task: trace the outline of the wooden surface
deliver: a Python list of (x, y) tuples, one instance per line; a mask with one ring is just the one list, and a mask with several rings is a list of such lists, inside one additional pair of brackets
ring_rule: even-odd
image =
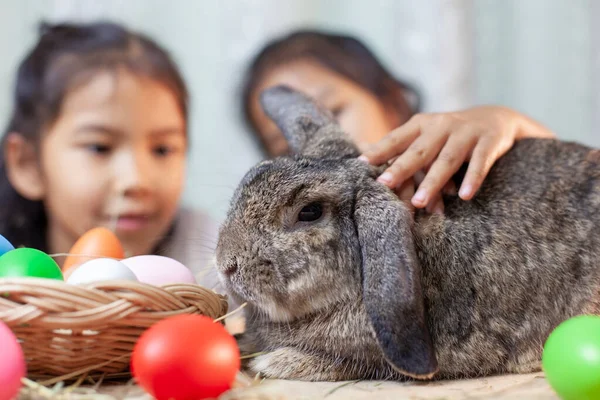
[[(252, 382), (248, 380), (242, 383), (236, 388), (221, 396), (219, 400), (286, 399), (322, 399), (333, 400), (376, 399), (380, 400), (393, 399), (408, 399), (415, 400), (434, 399), (438, 400), (447, 399), (497, 399), (557, 400), (558, 398), (549, 386), (541, 373), (522, 375), (509, 375), (470, 380), (427, 383), (418, 383), (402, 384), (390, 382), (365, 381), (359, 382), (331, 382), (311, 383), (295, 381), (266, 380), (262, 382)], [(101, 392), (109, 396), (106, 398), (146, 400), (153, 399), (139, 388), (134, 386), (122, 387), (104, 387)]]

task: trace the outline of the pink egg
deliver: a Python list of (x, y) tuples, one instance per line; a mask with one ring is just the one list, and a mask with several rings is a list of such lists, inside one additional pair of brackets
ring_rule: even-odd
[(162, 256), (152, 255), (140, 255), (121, 260), (121, 262), (130, 268), (140, 282), (146, 283), (158, 286), (175, 283), (181, 283), (196, 284), (196, 281), (190, 269), (189, 269), (181, 263), (171, 258)]
[(26, 365), (24, 355), (20, 345), (11, 329), (4, 323), (0, 320), (0, 349), (2, 349), (2, 355), (0, 358), (0, 400), (9, 400), (15, 398), (21, 387), (21, 380), (26, 374)]

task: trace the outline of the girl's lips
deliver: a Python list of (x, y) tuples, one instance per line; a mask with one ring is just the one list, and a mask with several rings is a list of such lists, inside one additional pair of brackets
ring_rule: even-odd
[(115, 222), (115, 220), (108, 221), (117, 231), (130, 232), (142, 230), (148, 226), (150, 221), (149, 217), (145, 215), (122, 215), (117, 218)]

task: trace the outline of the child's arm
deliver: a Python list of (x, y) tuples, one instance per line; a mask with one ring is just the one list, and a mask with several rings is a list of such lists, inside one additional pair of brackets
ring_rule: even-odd
[(411, 199), (412, 204), (418, 208), (426, 207), (430, 211), (440, 211), (442, 189), (448, 189), (452, 177), (459, 169), (463, 163), (468, 161), (468, 168), (458, 195), (465, 200), (471, 199), (479, 188), (494, 163), (513, 146), (516, 140), (529, 137), (556, 138), (555, 134), (537, 122), (509, 108), (496, 106), (481, 106), (458, 112), (429, 114), (418, 114), (375, 144), (361, 156), (366, 161), (378, 165), (397, 157), (387, 170), (379, 177), (379, 181), (392, 188), (397, 188), (423, 170), (427, 171), (421, 183), (417, 178), (418, 189)]

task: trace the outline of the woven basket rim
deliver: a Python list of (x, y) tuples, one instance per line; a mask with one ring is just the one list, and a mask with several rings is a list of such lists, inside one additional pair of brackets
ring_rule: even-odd
[(51, 287), (59, 287), (63, 285), (76, 288), (84, 288), (102, 286), (109, 283), (114, 285), (116, 282), (121, 286), (125, 287), (129, 286), (134, 287), (138, 286), (143, 287), (162, 288), (175, 285), (182, 286), (187, 286), (200, 287), (214, 293), (219, 296), (226, 296), (215, 292), (215, 291), (199, 284), (183, 283), (171, 283), (159, 286), (138, 281), (113, 279), (114, 280), (104, 280), (91, 283), (81, 284), (72, 284), (63, 280), (35, 277), (0, 277), (0, 283), (27, 283)]

